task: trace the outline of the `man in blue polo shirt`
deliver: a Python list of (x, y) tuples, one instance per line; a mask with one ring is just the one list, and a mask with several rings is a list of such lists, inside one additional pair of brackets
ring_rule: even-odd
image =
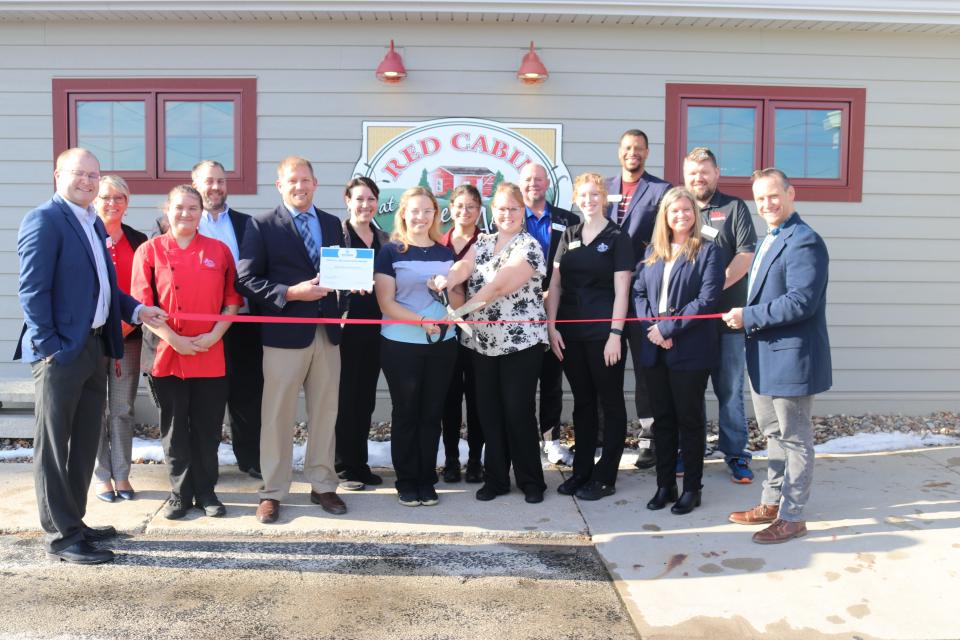
[[(539, 243), (546, 259), (547, 271), (543, 284), (543, 293), (547, 295), (553, 268), (553, 260), (560, 240), (566, 227), (578, 223), (579, 219), (569, 211), (549, 204), (546, 199), (550, 184), (549, 174), (543, 165), (531, 163), (524, 166), (520, 173), (519, 185), (522, 192), (526, 209), (525, 216), (526, 229)], [(562, 404), (562, 366), (550, 350), (545, 350), (540, 377), (540, 394), (539, 413), (540, 429), (544, 442), (544, 450), (550, 463), (571, 465), (573, 457), (568, 448), (561, 445), (559, 441)]]

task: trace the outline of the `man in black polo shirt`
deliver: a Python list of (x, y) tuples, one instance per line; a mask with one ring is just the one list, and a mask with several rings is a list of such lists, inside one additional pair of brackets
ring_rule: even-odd
[[(714, 154), (708, 149), (700, 147), (690, 151), (684, 160), (683, 170), (685, 186), (697, 198), (701, 211), (703, 236), (713, 241), (725, 254), (726, 278), (717, 311), (724, 312), (734, 307), (742, 307), (746, 304), (748, 273), (753, 260), (757, 237), (749, 210), (741, 199), (723, 194), (717, 190), (720, 173)], [(721, 334), (720, 364), (711, 372), (713, 389), (719, 404), (719, 448), (723, 453), (734, 482), (748, 484), (754, 478), (749, 466), (751, 455), (747, 448), (748, 436), (743, 397), (745, 358), (745, 336), (742, 330), (734, 331), (717, 321), (718, 330)]]

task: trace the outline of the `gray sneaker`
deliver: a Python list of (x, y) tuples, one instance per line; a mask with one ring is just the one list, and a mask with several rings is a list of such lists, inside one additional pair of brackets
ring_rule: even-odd
[(164, 506), (163, 513), (164, 518), (171, 520), (182, 519), (188, 512), (190, 507), (189, 505), (185, 505), (180, 496), (176, 494), (171, 494)]

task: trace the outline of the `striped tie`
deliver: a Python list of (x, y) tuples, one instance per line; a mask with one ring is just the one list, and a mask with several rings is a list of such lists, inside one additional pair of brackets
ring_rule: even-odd
[(313, 212), (301, 212), (293, 217), (301, 236), (308, 254), (315, 267), (319, 272), (320, 260), (320, 254), (310, 230), (308, 221)]

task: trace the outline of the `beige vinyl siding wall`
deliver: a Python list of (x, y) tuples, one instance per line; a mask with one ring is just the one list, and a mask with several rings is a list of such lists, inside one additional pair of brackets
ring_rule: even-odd
[[(829, 313), (834, 362), (835, 389), (818, 400), (817, 412), (922, 412), (958, 408), (960, 397), (960, 221), (955, 212), (960, 190), (960, 40), (948, 36), (818, 31), (707, 30), (578, 26), (462, 24), (172, 23), (48, 23), (0, 24), (0, 355), (0, 376), (26, 376), (26, 366), (7, 362), (22, 321), (16, 297), (16, 229), (25, 211), (50, 196), (52, 134), (50, 89), (52, 77), (161, 76), (254, 76), (258, 79), (259, 194), (230, 197), (232, 206), (252, 213), (277, 205), (273, 168), (282, 157), (296, 152), (314, 160), (320, 182), (316, 202), (325, 209), (342, 213), (341, 189), (360, 154), (361, 123), (365, 120), (419, 120), (452, 116), (472, 116), (504, 121), (561, 122), (564, 128), (563, 157), (572, 174), (594, 169), (609, 176), (617, 172), (616, 141), (622, 130), (638, 126), (651, 136), (650, 171), (662, 175), (665, 83), (696, 82), (866, 87), (867, 92), (864, 193), (861, 203), (804, 203), (801, 190), (798, 210), (825, 238), (832, 256)], [(531, 37), (552, 76), (540, 87), (523, 87), (514, 75)], [(397, 87), (376, 82), (373, 72), (394, 37), (410, 76)], [(144, 229), (153, 217), (161, 196), (134, 196), (129, 220)]]

